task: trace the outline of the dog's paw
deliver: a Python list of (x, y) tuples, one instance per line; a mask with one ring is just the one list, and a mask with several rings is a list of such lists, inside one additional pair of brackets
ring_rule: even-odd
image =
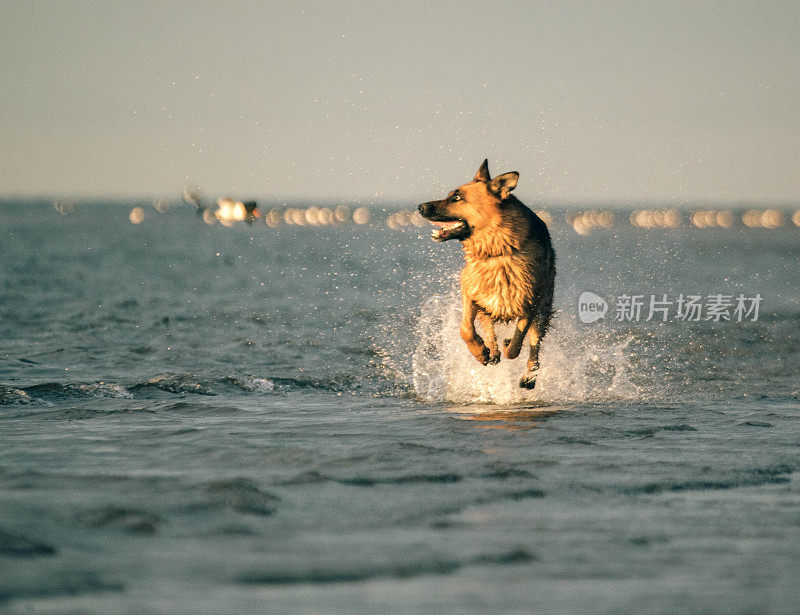
[(488, 364), (495, 365), (499, 363), (501, 359), (501, 356), (499, 352), (492, 354), (491, 352), (489, 355), (488, 360)]
[(520, 388), (529, 389), (534, 389), (538, 373), (538, 370), (530, 372), (526, 372), (522, 377), (519, 383)]
[(488, 348), (484, 346), (481, 351), (481, 355), (475, 355), (476, 360), (484, 366), (488, 364), (490, 359), (490, 353)]

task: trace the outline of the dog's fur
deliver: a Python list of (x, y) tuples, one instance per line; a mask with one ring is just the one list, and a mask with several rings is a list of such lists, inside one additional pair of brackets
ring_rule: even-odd
[[(488, 161), (484, 160), (473, 180), (449, 193), (445, 199), (423, 203), (418, 207), (421, 215), (441, 227), (432, 233), (433, 240), (440, 241), (458, 239), (462, 242), (466, 263), (461, 275), (463, 310), (460, 333), (472, 355), (482, 364), (496, 364), (501, 359), (493, 324), (516, 320), (516, 327), (511, 339), (505, 340), (504, 355), (512, 360), (519, 355), (525, 335), (529, 334), (530, 354), (526, 369), (520, 381), (520, 388), (534, 388), (539, 368), (539, 345), (550, 324), (555, 275), (555, 256), (547, 226), (536, 214), (509, 193), (516, 187), (519, 173), (510, 171), (491, 180), (488, 169)], [(477, 316), (486, 341), (476, 331), (474, 321)]]

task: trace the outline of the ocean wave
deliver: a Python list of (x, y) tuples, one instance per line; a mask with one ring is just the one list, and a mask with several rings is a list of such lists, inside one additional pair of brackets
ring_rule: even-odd
[(212, 387), (212, 383), (199, 379), (191, 373), (178, 374), (171, 372), (166, 372), (149, 379), (149, 380), (131, 385), (130, 390), (138, 390), (152, 388), (175, 394), (184, 394), (189, 393), (198, 395), (213, 396), (217, 394)]
[(478, 554), (462, 558), (434, 553), (421, 553), (417, 556), (400, 561), (355, 561), (349, 562), (335, 557), (328, 563), (314, 563), (301, 566), (276, 566), (248, 572), (238, 575), (235, 582), (244, 585), (269, 585), (324, 584), (358, 582), (374, 579), (397, 578), (405, 579), (428, 575), (444, 575), (453, 573), (469, 566), (519, 565), (536, 561), (539, 558), (525, 547), (515, 547), (505, 550)]
[[(30, 403), (26, 400), (38, 399), (81, 398), (103, 398), (126, 399), (132, 398), (130, 392), (122, 386), (112, 382), (99, 381), (90, 383), (68, 383), (48, 382), (25, 387), (21, 391), (23, 395), (8, 403)], [(2, 389), (0, 389), (0, 396), (2, 396)]]
[(275, 513), (277, 503), (281, 501), (279, 497), (262, 489), (250, 479), (237, 477), (233, 478), (216, 480), (201, 484), (194, 488), (195, 495), (187, 506), (189, 510), (207, 509), (214, 510), (228, 509), (236, 512), (264, 516), (269, 516)]
[(161, 522), (159, 516), (146, 511), (111, 505), (106, 505), (98, 509), (85, 512), (79, 516), (79, 520), (89, 527), (109, 527), (123, 529), (132, 533), (147, 534), (152, 534), (156, 532)]
[(26, 391), (6, 386), (0, 385), (0, 405), (20, 405), (33, 403), (34, 401)]
[(294, 390), (310, 388), (322, 391), (341, 392), (350, 390), (352, 379), (349, 375), (339, 379), (333, 378), (328, 379), (320, 378), (257, 376), (249, 374), (222, 376), (202, 376), (191, 373), (181, 373), (165, 372), (147, 380), (132, 385), (129, 390), (155, 389), (179, 395), (188, 394), (211, 396), (219, 395), (224, 389), (232, 387), (242, 392), (263, 394), (272, 393), (284, 393)]
[(463, 476), (456, 473), (433, 473), (427, 474), (424, 473), (420, 474), (407, 474), (395, 476), (357, 476), (349, 478), (343, 478), (329, 479), (342, 484), (358, 486), (395, 485), (401, 485), (415, 483), (455, 483), (463, 480)]
[[(206, 415), (221, 415), (236, 414), (242, 412), (242, 408), (234, 405), (226, 404), (225, 405), (219, 404), (202, 403), (197, 401), (168, 401), (158, 406), (158, 410), (153, 410), (160, 412)], [(191, 428), (183, 428), (172, 434), (191, 433)]]
[[(87, 570), (76, 569), (75, 564), (65, 564), (57, 563), (52, 565), (50, 574), (39, 574), (31, 575), (21, 574), (9, 575), (0, 588), (0, 605), (14, 600), (51, 598), (73, 596), (98, 592), (122, 592), (125, 588), (124, 584), (115, 578), (108, 576), (105, 571)], [(17, 612), (30, 612), (26, 610)]]
[(0, 528), (0, 556), (11, 557), (26, 557), (49, 556), (55, 555), (57, 551), (56, 547), (45, 543), (39, 540), (24, 535), (12, 533)]
[[(533, 479), (537, 477), (524, 469), (510, 467), (500, 464), (490, 464), (487, 466), (468, 473), (446, 472), (431, 472), (407, 473), (391, 475), (383, 474), (361, 474), (353, 476), (339, 476), (314, 470), (305, 471), (279, 482), (280, 485), (290, 485), (313, 484), (328, 482), (360, 487), (387, 486), (399, 486), (417, 483), (452, 484), (459, 483), (468, 478), (491, 479), (504, 481), (511, 479), (523, 480)], [(501, 491), (491, 496), (488, 501), (492, 499), (519, 499), (523, 497), (543, 497), (544, 492), (537, 489), (520, 489), (522, 490)], [(362, 457), (361, 462), (368, 460)]]
[(357, 378), (349, 375), (344, 375), (338, 378), (271, 377), (270, 379), (274, 384), (277, 390), (282, 390), (284, 391), (309, 388), (321, 391), (335, 392), (336, 393), (348, 392), (358, 389), (354, 384)]
[(248, 374), (222, 376), (200, 375), (189, 372), (181, 373), (165, 372), (126, 386), (118, 383), (105, 381), (89, 382), (48, 382), (20, 387), (0, 385), (0, 406), (9, 405), (39, 404), (70, 398), (96, 398), (135, 399), (137, 392), (160, 391), (178, 396), (193, 395), (212, 397), (224, 393), (232, 388), (241, 393), (268, 394), (280, 394), (307, 389), (339, 393), (355, 390), (359, 388), (354, 382), (354, 377), (349, 375), (338, 378), (267, 377)]
[(648, 427), (633, 428), (625, 431), (625, 436), (638, 437), (654, 437), (659, 431), (674, 432), (694, 432), (698, 431), (697, 428), (687, 424), (675, 424), (671, 425), (659, 425)]
[(244, 376), (227, 376), (224, 381), (244, 391), (262, 393), (271, 393), (275, 391), (275, 382), (267, 378), (262, 378), (250, 375)]
[(800, 465), (784, 464), (760, 468), (740, 469), (727, 472), (722, 472), (720, 476), (699, 477), (691, 480), (685, 480), (667, 479), (618, 488), (620, 492), (628, 494), (659, 494), (665, 492), (694, 491), (725, 490), (746, 487), (790, 483), (789, 475), (800, 470)]

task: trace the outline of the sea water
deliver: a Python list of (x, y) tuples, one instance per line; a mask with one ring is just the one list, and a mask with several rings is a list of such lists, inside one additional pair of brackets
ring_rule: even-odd
[[(557, 257), (556, 316), (542, 346), (541, 372), (534, 392), (516, 386), (527, 357), (483, 367), (468, 354), (458, 334), (460, 249), (457, 242), (433, 243), (426, 228), (389, 229), (378, 211), (370, 224), (317, 227), (209, 226), (185, 207), (160, 214), (148, 206), (142, 224), (129, 223), (130, 204), (79, 204), (72, 215), (62, 216), (49, 203), (0, 203), (0, 611), (13, 613), (488, 612), (798, 612), (800, 602), (800, 228), (720, 228), (638, 229), (620, 215), (614, 227), (578, 236), (558, 213), (551, 227)], [(685, 321), (670, 316), (617, 321), (615, 299), (624, 295), (661, 296), (760, 295), (758, 318)], [(608, 300), (607, 317), (587, 325), (578, 318), (577, 299), (586, 290)]]

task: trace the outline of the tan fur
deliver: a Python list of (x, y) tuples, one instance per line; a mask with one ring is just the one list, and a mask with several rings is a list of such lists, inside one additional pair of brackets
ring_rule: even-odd
[[(420, 213), (435, 221), (457, 220), (465, 222), (468, 228), (468, 235), (452, 237), (461, 239), (466, 262), (461, 274), (463, 305), (461, 335), (471, 352), (481, 364), (498, 362), (500, 357), (493, 328), (495, 322), (517, 320), (515, 331), (504, 347), (507, 358), (517, 358), (526, 334), (530, 331), (531, 356), (520, 386), (532, 389), (538, 369), (539, 344), (549, 325), (555, 274), (555, 256), (546, 226), (535, 214), (510, 194), (517, 182), (517, 172), (507, 173), (491, 180), (485, 160), (473, 181), (454, 190), (444, 200), (420, 204)], [(475, 330), (474, 321), (478, 317), (489, 348)]]

